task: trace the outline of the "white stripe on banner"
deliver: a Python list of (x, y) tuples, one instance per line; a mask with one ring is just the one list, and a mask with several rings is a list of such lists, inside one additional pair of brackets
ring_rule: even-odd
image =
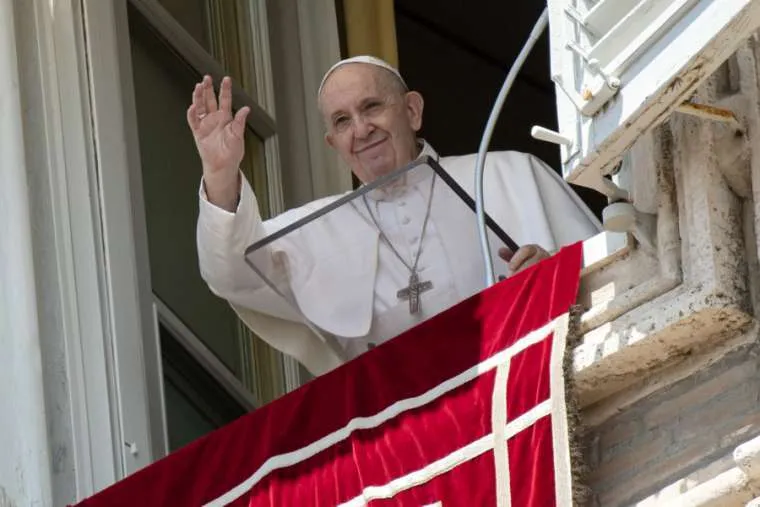
[(507, 446), (499, 446), (499, 442), (505, 442), (505, 430), (507, 423), (507, 394), (508, 380), (511, 360), (497, 367), (492, 398), (492, 425), (494, 445), (494, 456), (496, 488), (496, 507), (511, 507), (511, 496), (509, 462), (509, 455)]
[(250, 477), (221, 496), (207, 503), (204, 507), (222, 507), (241, 497), (271, 472), (292, 466), (305, 460), (346, 439), (356, 430), (375, 428), (405, 412), (427, 405), (440, 397), (508, 361), (514, 356), (532, 345), (541, 341), (552, 332), (556, 319), (529, 333), (508, 348), (498, 353), (418, 396), (397, 401), (373, 416), (350, 419), (347, 425), (300, 449), (268, 458)]
[[(388, 499), (410, 488), (423, 484), (488, 451), (494, 449), (495, 435), (491, 433), (418, 470), (394, 480), (383, 486), (370, 486), (364, 489), (362, 494), (337, 507), (363, 507), (370, 501), (381, 499)], [(514, 436), (530, 427), (543, 417), (551, 414), (551, 399), (547, 399), (508, 424), (504, 430), (504, 440), (497, 443), (501, 445)]]

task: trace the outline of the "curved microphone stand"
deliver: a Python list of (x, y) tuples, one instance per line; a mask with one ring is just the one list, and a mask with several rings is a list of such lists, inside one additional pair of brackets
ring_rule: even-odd
[(548, 8), (544, 8), (543, 12), (534, 26), (528, 39), (518, 55), (507, 76), (491, 111), (480, 145), (476, 160), (475, 183), (475, 194), (476, 212), (481, 248), (486, 270), (486, 287), (495, 284), (493, 265), (486, 230), (483, 193), (483, 178), (485, 159), (495, 125), (512, 85), (532, 48), (548, 24)]

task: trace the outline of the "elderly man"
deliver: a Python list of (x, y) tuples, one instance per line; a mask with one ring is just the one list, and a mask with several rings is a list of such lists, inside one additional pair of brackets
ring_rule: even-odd
[[(483, 271), (473, 216), (451, 220), (447, 213), (456, 198), (432, 171), (406, 181), (402, 191), (363, 199), (372, 221), (367, 221), (358, 207), (344, 206), (309, 227), (324, 227), (324, 233), (294, 234), (287, 242), (274, 243), (257, 254), (257, 262), (271, 279), (285, 280), (286, 289), (299, 308), (294, 310), (244, 263), (243, 252), (252, 243), (338, 198), (322, 199), (262, 222), (253, 191), (238, 169), (243, 154), (246, 107), (232, 115), (230, 78), (223, 79), (217, 102), (209, 76), (196, 86), (187, 116), (203, 165), (197, 238), (201, 273), (213, 292), (228, 301), (254, 332), (278, 349), (293, 356), (317, 375), (375, 346), (484, 288)], [(339, 62), (326, 72), (318, 92), (319, 106), (326, 125), (326, 142), (337, 151), (362, 183), (369, 183), (425, 155), (435, 158), (463, 187), (471, 192), (475, 156), (439, 158), (430, 145), (416, 136), (422, 125), (423, 97), (408, 89), (397, 69), (374, 57), (358, 57)], [(503, 248), (499, 252), (510, 274), (524, 269), (547, 257), (550, 250), (592, 236), (600, 225), (563, 181), (537, 158), (517, 152), (489, 153), (486, 166), (487, 212), (522, 246), (516, 253)], [(427, 286), (420, 306), (410, 305), (403, 288), (423, 279)], [(317, 326), (303, 326), (302, 315)]]

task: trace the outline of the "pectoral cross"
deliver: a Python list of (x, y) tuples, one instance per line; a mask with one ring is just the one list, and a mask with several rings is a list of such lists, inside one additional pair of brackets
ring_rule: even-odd
[(426, 281), (420, 282), (417, 273), (413, 271), (410, 276), (409, 281), (409, 285), (397, 292), (397, 298), (401, 300), (409, 300), (409, 310), (412, 315), (419, 311), (420, 303), (420, 297), (421, 293), (432, 289), (433, 285), (431, 281)]

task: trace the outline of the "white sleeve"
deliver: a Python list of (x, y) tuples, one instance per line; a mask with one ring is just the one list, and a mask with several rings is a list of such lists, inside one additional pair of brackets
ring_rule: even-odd
[[(245, 261), (244, 253), (247, 247), (267, 235), (254, 192), (245, 177), (241, 175), (240, 201), (234, 213), (220, 208), (208, 201), (202, 183), (199, 193), (199, 213), (197, 225), (197, 249), (201, 276), (206, 282), (213, 293), (235, 304), (281, 318), (290, 319), (295, 317), (292, 307), (270, 289)], [(285, 275), (282, 264), (275, 262), (270, 250), (266, 249), (257, 256), (256, 266), (271, 280), (281, 280)]]

